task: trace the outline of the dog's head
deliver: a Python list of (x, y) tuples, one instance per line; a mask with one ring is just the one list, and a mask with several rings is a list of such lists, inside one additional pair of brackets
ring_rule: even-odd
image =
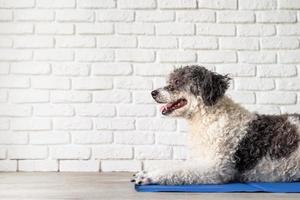
[(191, 116), (195, 111), (196, 113), (199, 106), (214, 106), (220, 98), (224, 96), (225, 92), (229, 86), (229, 77), (212, 72), (203, 67), (197, 66), (186, 66), (175, 70), (170, 74), (167, 82), (167, 86), (155, 90), (151, 92), (152, 96), (156, 102), (166, 104), (161, 107), (161, 111), (163, 115), (187, 117)]

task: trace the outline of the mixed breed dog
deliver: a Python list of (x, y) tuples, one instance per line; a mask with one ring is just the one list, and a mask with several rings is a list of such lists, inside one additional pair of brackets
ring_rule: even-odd
[(132, 182), (143, 185), (148, 184), (161, 184), (168, 185), (191, 184), (215, 184), (233, 182), (288, 182), (300, 180), (300, 150), (299, 146), (300, 134), (300, 114), (272, 115), (261, 115), (250, 112), (238, 104), (232, 101), (225, 93), (229, 86), (230, 77), (212, 72), (203, 67), (194, 65), (176, 69), (168, 76), (167, 86), (152, 91), (152, 96), (157, 103), (163, 104), (161, 108), (161, 113), (166, 116), (178, 117), (182, 117), (187, 120), (189, 125), (188, 144), (190, 155), (188, 160), (183, 165), (168, 167), (148, 172), (142, 171), (135, 174)]

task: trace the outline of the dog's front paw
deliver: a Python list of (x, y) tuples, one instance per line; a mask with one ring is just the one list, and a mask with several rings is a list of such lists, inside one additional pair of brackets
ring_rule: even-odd
[(154, 177), (151, 177), (150, 173), (149, 173), (145, 171), (141, 171), (133, 175), (133, 180), (132, 178), (131, 182), (135, 182), (136, 184), (141, 185), (154, 184), (155, 182), (153, 178)]

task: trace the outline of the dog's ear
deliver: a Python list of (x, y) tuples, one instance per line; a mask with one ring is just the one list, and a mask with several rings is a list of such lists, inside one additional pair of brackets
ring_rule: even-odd
[(229, 84), (230, 78), (226, 75), (222, 75), (206, 70), (201, 70), (196, 77), (195, 75), (193, 79), (196, 82), (194, 87), (193, 85), (190, 91), (196, 95), (200, 95), (202, 98), (205, 105), (210, 106), (214, 105), (225, 93), (229, 86)]

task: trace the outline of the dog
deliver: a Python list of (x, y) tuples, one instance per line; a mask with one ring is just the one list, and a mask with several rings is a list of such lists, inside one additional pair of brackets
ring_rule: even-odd
[(143, 185), (148, 184), (178, 185), (185, 184), (216, 184), (232, 182), (288, 182), (300, 180), (300, 149), (299, 145), (300, 135), (300, 114), (270, 115), (262, 115), (250, 112), (238, 104), (233, 102), (225, 93), (229, 86), (230, 78), (226, 75), (222, 75), (208, 70), (201, 66), (192, 65), (176, 69), (170, 74), (165, 87), (157, 89), (151, 92), (152, 96), (157, 103), (163, 104), (161, 111), (162, 115), (173, 117), (182, 117), (186, 119), (189, 125), (188, 144), (190, 151), (190, 158), (186, 160), (182, 166), (166, 167), (167, 168), (147, 172), (142, 171), (135, 174), (132, 182)]

